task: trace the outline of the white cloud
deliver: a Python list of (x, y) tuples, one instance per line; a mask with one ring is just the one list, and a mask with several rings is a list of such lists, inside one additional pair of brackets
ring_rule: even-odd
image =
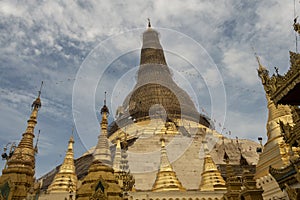
[(224, 53), (224, 58), (223, 60), (225, 69), (227, 69), (227, 75), (231, 78), (236, 81), (240, 81), (245, 84), (250, 86), (256, 84), (257, 84), (257, 77), (256, 70), (258, 66), (257, 63), (255, 66), (255, 60), (254, 56), (250, 54), (250, 55), (246, 52), (239, 50), (241, 49), (236, 49), (232, 48), (234, 49), (229, 49), (225, 52)]
[(15, 3), (11, 1), (1, 1), (0, 4), (0, 12), (5, 15), (11, 17), (9, 16), (13, 16), (22, 17), (25, 11), (24, 7), (22, 6), (24, 5), (19, 5), (19, 4), (15, 2)]

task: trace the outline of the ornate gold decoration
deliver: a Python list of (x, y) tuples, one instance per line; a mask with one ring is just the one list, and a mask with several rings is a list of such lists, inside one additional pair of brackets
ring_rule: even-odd
[(267, 94), (270, 94), (276, 91), (277, 87), (277, 80), (275, 76), (269, 77), (269, 71), (264, 67), (260, 64), (260, 61), (259, 63), (258, 74), (262, 81), (262, 83)]
[(74, 140), (72, 135), (69, 140), (67, 152), (62, 165), (60, 166), (59, 171), (55, 176), (51, 184), (48, 188), (48, 193), (63, 192), (72, 193), (76, 191), (77, 181), (77, 177), (75, 172), (74, 157), (73, 148)]
[(280, 120), (279, 119), (279, 124), (281, 131), (281, 133), (285, 140), (286, 141), (288, 142), (291, 137), (293, 133), (293, 126), (292, 126), (287, 122), (286, 124)]
[(131, 191), (133, 186), (135, 182), (135, 180), (132, 174), (128, 170), (129, 168), (127, 158), (127, 154), (126, 152), (127, 148), (126, 135), (124, 132), (125, 136), (124, 141), (122, 146), (123, 146), (124, 149), (122, 149), (121, 144), (121, 138), (119, 137), (118, 136), (117, 141), (115, 155), (114, 162), (113, 164), (114, 174), (123, 192), (124, 191)]
[(278, 74), (277, 75), (273, 74), (270, 78), (269, 75), (269, 71), (259, 63), (259, 65), (258, 74), (261, 79), (264, 86), (265, 90), (270, 97), (274, 102), (277, 105), (282, 98), (288, 94), (288, 92), (292, 90), (296, 85), (300, 83), (300, 54), (292, 52), (290, 52), (290, 58), (291, 66), (289, 70), (286, 74), (282, 76)]
[[(256, 182), (252, 173), (246, 169), (245, 168), (242, 177), (242, 185), (240, 195), (238, 196), (243, 197), (245, 198), (243, 199), (263, 200), (262, 193), (263, 193), (263, 189), (259, 188), (256, 187)], [(242, 199), (241, 197), (240, 199)]]
[(135, 180), (133, 176), (130, 172), (120, 171), (122, 172), (116, 172), (114, 173), (116, 178), (119, 182), (120, 188), (121, 186), (122, 191), (131, 191), (135, 183)]
[(180, 181), (178, 179), (175, 172), (173, 170), (168, 158), (167, 153), (165, 146), (165, 140), (162, 136), (161, 141), (161, 154), (160, 165), (159, 170), (157, 174), (156, 179), (153, 185), (152, 190), (152, 191), (156, 192), (165, 191), (175, 191), (173, 190), (185, 191), (185, 189), (182, 185)]
[(300, 175), (299, 176), (300, 159), (298, 158), (293, 161), (291, 159), (291, 164), (283, 168), (278, 169), (271, 166), (269, 167), (269, 171), (270, 173), (275, 179), (279, 185), (282, 190), (286, 187), (286, 184), (291, 185), (298, 183)]
[(116, 200), (121, 200), (122, 198), (122, 191), (117, 181), (113, 172), (113, 169), (109, 166), (104, 164), (97, 160), (94, 160), (92, 164), (89, 169), (87, 176), (83, 179), (81, 187), (77, 190), (76, 197), (77, 200), (85, 200), (90, 198), (97, 190), (97, 186), (99, 185), (99, 180), (103, 187), (104, 187), (103, 192), (108, 199), (111, 200), (111, 199)]
[(290, 199), (297, 199), (297, 192), (295, 188), (291, 188), (287, 183), (283, 184), (285, 185), (285, 188), (287, 192)]
[(98, 182), (95, 186), (95, 191), (90, 198), (90, 200), (107, 200), (108, 198), (106, 194), (105, 193), (105, 188), (106, 190), (109, 186), (104, 180), (101, 175), (100, 178)]
[(108, 200), (107, 196), (105, 196), (105, 195), (99, 188), (90, 198), (90, 200)]
[(204, 141), (203, 143), (203, 147), (205, 152), (205, 155), (203, 165), (203, 171), (201, 175), (201, 182), (199, 187), (201, 191), (211, 191), (222, 190), (226, 190), (225, 182), (220, 172), (214, 162), (211, 156), (208, 151), (208, 149), (206, 143), (208, 142)]
[(15, 185), (11, 180), (12, 179), (8, 179), (4, 181), (0, 186), (0, 199), (7, 200), (8, 200), (12, 199), (14, 192), (16, 188)]
[(273, 75), (270, 79), (268, 70), (260, 64), (258, 57), (257, 58), (259, 66), (258, 70), (258, 74), (262, 81), (262, 83), (266, 92), (266, 97), (268, 105), (268, 113), (267, 132), (268, 140), (264, 146), (264, 151), (260, 154), (260, 158), (257, 164), (256, 177), (254, 177), (258, 179), (269, 175), (269, 166), (283, 167), (288, 165), (290, 161), (289, 146), (284, 140), (279, 124), (279, 121), (284, 121), (284, 123), (290, 122), (291, 116), (291, 110), (289, 106), (283, 105), (275, 105), (274, 101), (269, 97), (277, 88), (279, 86), (278, 81), (281, 77)]
[(233, 200), (240, 199), (237, 197), (239, 197), (241, 189), (242, 184), (241, 183), (241, 179), (236, 176), (231, 165), (229, 163), (229, 159), (228, 159), (224, 161), (226, 161), (226, 181), (227, 193), (224, 194), (224, 198), (229, 200)]

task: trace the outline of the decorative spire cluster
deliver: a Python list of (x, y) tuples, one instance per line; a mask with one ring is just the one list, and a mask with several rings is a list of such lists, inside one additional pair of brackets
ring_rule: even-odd
[(160, 165), (159, 170), (157, 174), (156, 179), (153, 185), (152, 189), (154, 192), (167, 191), (185, 191), (185, 189), (180, 182), (177, 177), (176, 174), (171, 165), (168, 158), (167, 153), (165, 146), (165, 140), (162, 136), (160, 140), (161, 142), (161, 152)]
[(74, 158), (74, 154), (73, 149), (74, 139), (72, 135), (68, 143), (68, 148), (62, 165), (60, 166), (59, 171), (55, 176), (51, 184), (48, 188), (48, 192), (51, 193), (61, 193), (63, 192), (72, 193), (76, 191), (77, 181), (77, 177), (75, 171)]

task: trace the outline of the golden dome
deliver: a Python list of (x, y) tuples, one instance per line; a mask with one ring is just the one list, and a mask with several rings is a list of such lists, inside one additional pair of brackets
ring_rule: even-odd
[(140, 66), (137, 75), (137, 82), (132, 92), (128, 95), (123, 104), (123, 108), (125, 108), (125, 116), (122, 118), (131, 116), (134, 119), (138, 121), (149, 117), (153, 112), (158, 113), (162, 113), (170, 119), (179, 118), (183, 117), (200, 123), (208, 127), (210, 125), (207, 119), (199, 114), (193, 102), (187, 93), (176, 84), (173, 79), (169, 68), (166, 62), (163, 50), (159, 41), (159, 33), (150, 27), (143, 33), (143, 44), (141, 54)]

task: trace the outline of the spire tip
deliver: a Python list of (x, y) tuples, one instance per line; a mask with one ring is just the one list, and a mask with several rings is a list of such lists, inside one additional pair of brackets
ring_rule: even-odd
[(258, 55), (257, 54), (253, 46), (252, 45), (252, 49), (255, 57), (258, 63), (259, 67), (261, 67), (262, 66)]
[(75, 125), (75, 123), (72, 128), (71, 138), (72, 137), (74, 137)]
[(38, 92), (38, 96), (34, 102), (33, 102), (31, 106), (33, 110), (34, 109), (37, 108), (38, 110), (41, 106), (41, 102), (40, 97), (43, 84), (43, 80), (41, 83), (40, 90)]
[(101, 112), (99, 113), (103, 114), (104, 112), (108, 114), (109, 114), (109, 111), (107, 106), (106, 105), (106, 96), (107, 92), (105, 90), (104, 104), (102, 108), (101, 107)]
[(150, 18), (148, 18), (148, 28), (151, 28), (151, 25)]
[(38, 92), (38, 99), (40, 97), (43, 84), (43, 80), (41, 83), (40, 90)]

